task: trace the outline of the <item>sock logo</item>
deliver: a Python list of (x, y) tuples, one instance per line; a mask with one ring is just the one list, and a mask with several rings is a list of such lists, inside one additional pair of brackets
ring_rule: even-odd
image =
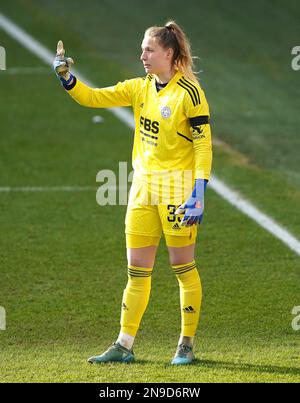
[(184, 307), (183, 310), (185, 313), (195, 313), (196, 312), (192, 306), (187, 306), (189, 307)]
[(123, 301), (122, 306), (123, 311), (124, 310), (128, 310), (128, 309), (125, 303)]

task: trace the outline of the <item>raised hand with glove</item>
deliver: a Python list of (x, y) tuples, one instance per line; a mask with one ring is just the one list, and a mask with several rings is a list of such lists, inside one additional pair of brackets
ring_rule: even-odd
[(183, 218), (180, 225), (183, 226), (190, 226), (196, 224), (200, 224), (202, 220), (203, 216), (204, 206), (204, 194), (208, 180), (204, 179), (196, 179), (195, 182), (194, 188), (190, 197), (187, 201), (177, 208), (175, 214), (184, 214)]
[(53, 62), (53, 67), (56, 74), (61, 81), (64, 86), (68, 86), (71, 85), (74, 78), (72, 74), (70, 73), (70, 69), (72, 65), (74, 63), (73, 59), (69, 57), (65, 57), (65, 51), (62, 40), (59, 40), (57, 46), (56, 56)]

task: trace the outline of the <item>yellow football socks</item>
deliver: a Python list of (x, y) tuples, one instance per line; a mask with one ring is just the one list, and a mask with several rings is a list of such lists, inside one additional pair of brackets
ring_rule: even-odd
[(123, 294), (121, 320), (121, 332), (133, 336), (135, 336), (139, 327), (143, 315), (146, 309), (149, 300), (151, 287), (151, 282), (152, 268), (146, 268), (129, 265), (128, 268), (128, 282)]
[(195, 261), (187, 264), (175, 265), (172, 266), (178, 280), (180, 289), (181, 322), (181, 336), (193, 337), (195, 335), (199, 320), (200, 310), (201, 308), (202, 292), (200, 277), (196, 267)]
[[(128, 282), (123, 294), (121, 320), (121, 333), (135, 337), (144, 313), (147, 307), (150, 295), (151, 287), (152, 268), (145, 268), (128, 265)], [(194, 337), (198, 326), (202, 296), (202, 288), (199, 274), (196, 267), (195, 261), (190, 263), (172, 266), (178, 280), (180, 289), (181, 323), (181, 337)]]

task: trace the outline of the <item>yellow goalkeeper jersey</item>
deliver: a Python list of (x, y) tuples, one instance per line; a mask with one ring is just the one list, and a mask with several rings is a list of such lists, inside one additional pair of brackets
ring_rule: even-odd
[(203, 91), (198, 84), (185, 77), (179, 70), (163, 89), (157, 92), (154, 75), (149, 74), (145, 77), (130, 79), (107, 88), (91, 88), (77, 79), (75, 85), (68, 92), (75, 101), (84, 106), (96, 108), (105, 108), (127, 106), (132, 106), (134, 112), (135, 126), (135, 134), (132, 158), (132, 162), (135, 173), (140, 174), (156, 171), (177, 170), (182, 171), (191, 170), (195, 178), (209, 179), (211, 169), (212, 157), (211, 132), (209, 120), (209, 108)]

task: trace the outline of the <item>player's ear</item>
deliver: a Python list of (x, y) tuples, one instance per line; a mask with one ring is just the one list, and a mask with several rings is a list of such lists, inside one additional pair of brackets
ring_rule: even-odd
[(166, 52), (166, 57), (167, 55), (168, 59), (172, 60), (174, 52), (175, 51), (171, 48), (168, 48)]

